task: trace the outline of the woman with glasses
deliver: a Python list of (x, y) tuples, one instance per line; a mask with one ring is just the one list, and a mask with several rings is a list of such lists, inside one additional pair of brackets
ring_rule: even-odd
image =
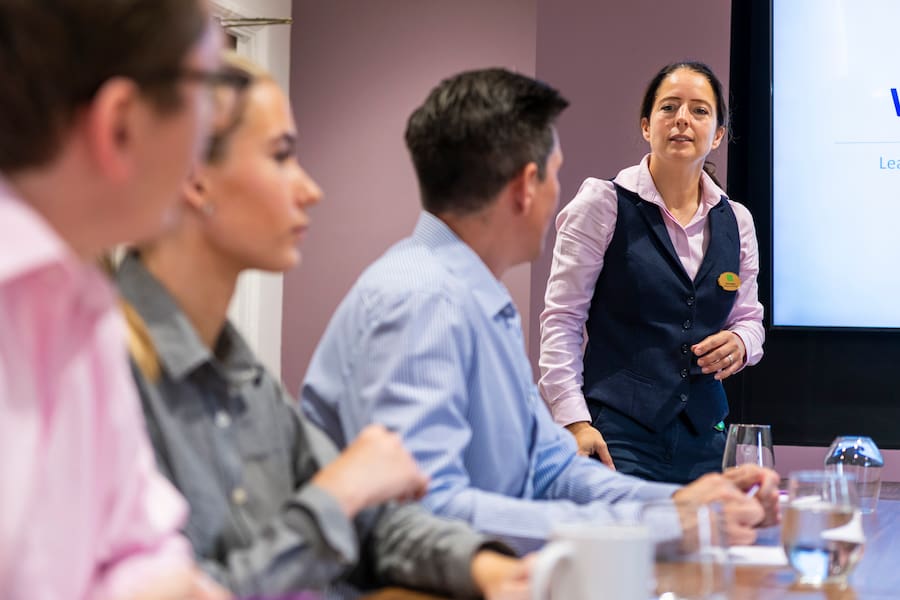
[(412, 500), (424, 493), (428, 482), (395, 435), (378, 426), (369, 427), (340, 455), (320, 432), (301, 418), (276, 378), (267, 372), (225, 316), (240, 273), (250, 268), (281, 273), (300, 262), (299, 246), (309, 225), (308, 209), (320, 201), (321, 190), (298, 163), (296, 131), (287, 98), (270, 76), (240, 58), (229, 55), (226, 70), (244, 75), (251, 81), (236, 103), (228, 103), (202, 163), (195, 168), (181, 192), (183, 212), (176, 228), (154, 242), (138, 246), (121, 264), (115, 277), (127, 304), (134, 371), (160, 467), (190, 502), (192, 512), (186, 531), (205, 570), (238, 595), (269, 595), (326, 587), (351, 595), (356, 588), (393, 583), (439, 590), (459, 598), (512, 590), (525, 571), (518, 561), (503, 555), (507, 550), (472, 533), (465, 525), (438, 520), (415, 506), (385, 507), (386, 502)]

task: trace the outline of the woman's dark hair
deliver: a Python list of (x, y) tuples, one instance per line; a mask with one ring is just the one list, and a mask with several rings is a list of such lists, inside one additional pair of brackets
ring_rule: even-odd
[(649, 119), (658, 90), (664, 79), (677, 70), (686, 69), (702, 75), (709, 83), (714, 93), (717, 122), (718, 127), (729, 128), (729, 113), (721, 82), (713, 72), (709, 66), (704, 63), (695, 61), (683, 61), (666, 65), (651, 79), (645, 91), (641, 106), (640, 119)]
[[(678, 70), (686, 69), (702, 75), (709, 83), (714, 92), (717, 126), (726, 128), (726, 136), (729, 128), (730, 116), (721, 82), (709, 66), (704, 63), (696, 61), (682, 61), (669, 64), (661, 68), (650, 81), (645, 91), (640, 110), (640, 119), (649, 119), (655, 102), (659, 87), (667, 76)], [(710, 161), (706, 161), (703, 168), (718, 186), (722, 187), (715, 176), (716, 166)]]
[(118, 76), (132, 78), (161, 112), (176, 110), (180, 104), (176, 83), (185, 56), (206, 30), (209, 16), (203, 3), (195, 0), (1, 0), (0, 5), (0, 105), (0, 170), (9, 172), (46, 163), (55, 157), (64, 134), (79, 109), (88, 104), (105, 81)]

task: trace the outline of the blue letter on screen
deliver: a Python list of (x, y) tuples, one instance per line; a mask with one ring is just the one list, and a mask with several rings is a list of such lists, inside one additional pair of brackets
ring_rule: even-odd
[(896, 113), (899, 118), (900, 116), (900, 99), (898, 99), (898, 93), (896, 88), (892, 88), (891, 91), (895, 108)]

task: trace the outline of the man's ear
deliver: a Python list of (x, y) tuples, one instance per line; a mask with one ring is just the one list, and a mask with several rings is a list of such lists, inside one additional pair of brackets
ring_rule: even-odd
[(532, 209), (539, 181), (537, 164), (533, 162), (529, 162), (509, 184), (512, 186), (514, 207), (516, 214), (527, 215)]
[(114, 181), (120, 182), (129, 178), (136, 172), (137, 164), (135, 155), (138, 138), (143, 134), (147, 119), (146, 111), (151, 109), (140, 96), (140, 91), (135, 83), (125, 78), (117, 77), (106, 81), (97, 92), (86, 110), (84, 124), (89, 152), (93, 158), (99, 172)]

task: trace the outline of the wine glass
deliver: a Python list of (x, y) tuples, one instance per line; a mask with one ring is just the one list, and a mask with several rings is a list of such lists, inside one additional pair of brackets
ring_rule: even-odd
[(826, 471), (800, 471), (791, 473), (788, 488), (789, 497), (782, 525), (782, 543), (789, 562), (798, 575), (800, 584), (816, 586), (833, 583), (844, 586), (850, 573), (860, 559), (865, 541), (855, 479), (852, 475)]
[(750, 424), (731, 424), (728, 430), (725, 450), (723, 455), (722, 470), (748, 463), (757, 464), (764, 467), (773, 468), (775, 463), (771, 431), (770, 425)]
[(849, 473), (855, 475), (857, 482), (860, 507), (863, 514), (875, 512), (881, 486), (881, 474), (884, 464), (882, 454), (871, 438), (863, 436), (839, 436), (832, 442), (825, 459), (825, 468), (839, 473)]

